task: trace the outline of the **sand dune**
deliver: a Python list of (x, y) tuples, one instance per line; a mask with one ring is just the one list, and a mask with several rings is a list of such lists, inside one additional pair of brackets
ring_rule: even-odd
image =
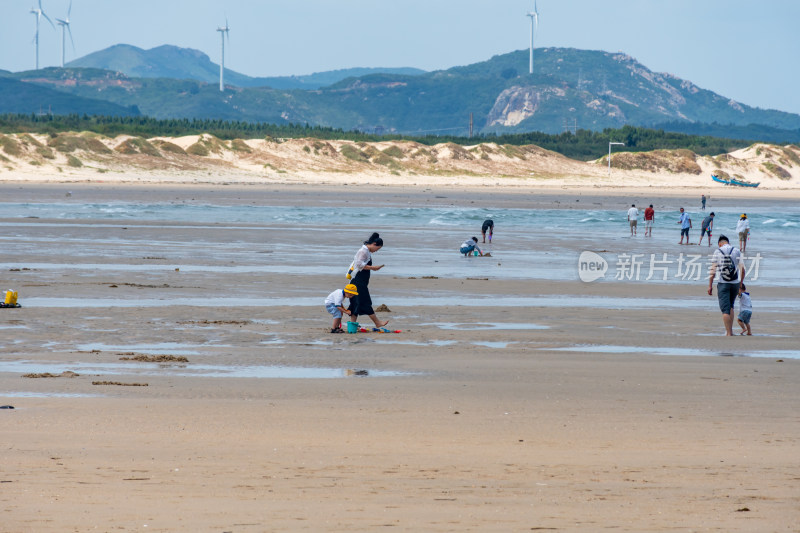
[(113, 138), (85, 132), (48, 135), (18, 134), (0, 135), (0, 180), (152, 182), (326, 183), (341, 184), (356, 182), (373, 184), (507, 186), (511, 187), (570, 186), (702, 187), (711, 190), (726, 187), (711, 181), (710, 174), (715, 173), (762, 183), (760, 189), (800, 189), (800, 148), (794, 145), (782, 146), (759, 144), (731, 153), (713, 157), (699, 156), (688, 150), (659, 150), (641, 153), (613, 153), (611, 176), (605, 158), (589, 162), (574, 160), (533, 145), (519, 146), (484, 143), (468, 146), (445, 143), (429, 146), (409, 141), (359, 142), (312, 139), (222, 140), (207, 134), (169, 138), (163, 137), (145, 138), (122, 135)]

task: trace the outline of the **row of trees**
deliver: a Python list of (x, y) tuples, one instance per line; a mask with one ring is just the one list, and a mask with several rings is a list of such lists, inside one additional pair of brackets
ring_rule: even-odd
[(207, 133), (222, 139), (284, 138), (310, 137), (329, 140), (374, 141), (397, 140), (409, 140), (429, 145), (445, 142), (467, 145), (483, 142), (493, 142), (498, 144), (523, 145), (533, 144), (575, 159), (586, 160), (596, 159), (607, 153), (609, 142), (625, 142), (625, 151), (649, 151), (659, 149), (687, 149), (702, 155), (717, 155), (748, 146), (752, 141), (738, 140), (668, 132), (661, 130), (629, 126), (601, 131), (579, 130), (574, 133), (549, 134), (538, 132), (479, 136), (475, 137), (377, 135), (325, 127), (295, 124), (282, 125), (211, 119), (157, 119), (139, 116), (129, 117), (115, 116), (7, 114), (0, 116), (0, 133), (37, 133), (54, 135), (66, 131), (88, 131), (112, 137), (121, 134), (149, 137), (158, 136), (180, 136)]

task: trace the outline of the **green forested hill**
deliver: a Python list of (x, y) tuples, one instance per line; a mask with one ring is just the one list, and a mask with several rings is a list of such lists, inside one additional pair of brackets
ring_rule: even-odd
[(89, 98), (60, 91), (30, 83), (26, 83), (0, 75), (0, 113), (50, 113), (66, 115), (73, 113), (84, 113), (92, 115), (129, 116), (139, 116), (140, 112), (135, 105), (120, 105), (101, 99)]
[[(122, 73), (129, 77), (150, 78), (170, 78), (180, 80), (192, 80), (214, 84), (219, 82), (219, 64), (214, 62), (202, 51), (169, 45), (165, 45), (146, 50), (128, 44), (118, 44), (74, 60), (66, 65), (70, 68), (90, 68), (108, 70)], [(421, 70), (410, 68), (359, 68), (343, 69), (298, 76), (266, 77), (251, 77), (226, 68), (224, 78), (226, 84), (238, 87), (269, 87), (277, 89), (315, 89), (332, 84), (347, 78), (385, 72), (394, 74), (415, 75), (425, 73)]]
[(125, 107), (136, 105), (143, 114), (158, 118), (205, 118), (283, 124), (306, 124), (384, 133), (467, 135), (470, 113), (474, 121), (474, 133), (500, 134), (539, 131), (555, 134), (569, 128), (597, 131), (629, 125), (647, 127), (664, 124), (687, 125), (706, 123), (731, 124), (743, 128), (735, 137), (759, 139), (746, 133), (764, 127), (779, 137), (785, 132), (785, 139), (770, 139), (776, 142), (796, 142), (800, 123), (800, 115), (747, 106), (670, 75), (653, 72), (625, 54), (560, 48), (545, 48), (536, 50), (536, 72), (528, 75), (528, 51), (518, 51), (496, 56), (484, 62), (418, 75), (381, 73), (342, 80), (317, 90), (283, 90), (265, 87), (229, 88), (222, 94), (215, 83), (159, 78), (133, 78), (101, 70), (53, 69), (13, 74), (17, 78), (87, 98), (103, 99)]

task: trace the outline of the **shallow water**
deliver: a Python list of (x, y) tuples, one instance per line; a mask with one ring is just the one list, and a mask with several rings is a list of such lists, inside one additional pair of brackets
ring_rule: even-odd
[[(166, 202), (145, 204), (128, 202), (84, 203), (78, 197), (68, 201), (55, 203), (41, 202), (3, 203), (3, 217), (8, 218), (32, 218), (75, 220), (91, 219), (123, 221), (127, 220), (221, 224), (272, 224), (300, 226), (326, 226), (330, 220), (348, 220), (351, 227), (377, 225), (396, 227), (441, 227), (446, 228), (479, 227), (485, 218), (494, 218), (497, 228), (526, 229), (535, 227), (550, 231), (567, 229), (571, 232), (580, 227), (591, 228), (593, 232), (609, 228), (615, 234), (626, 227), (627, 206), (620, 206), (620, 210), (607, 210), (588, 208), (577, 203), (565, 209), (484, 208), (457, 206), (398, 206), (360, 207), (355, 210), (350, 206), (313, 205), (305, 206), (221, 205), (180, 202)], [(778, 218), (772, 208), (751, 208), (747, 212), (753, 231), (768, 230), (779, 237), (800, 225), (800, 209), (783, 208)], [(710, 207), (705, 211), (686, 205), (687, 211), (693, 219), (694, 227), (698, 229), (703, 218), (713, 210), (716, 214), (715, 233), (733, 233), (741, 211), (736, 208)], [(679, 215), (677, 209), (673, 212), (656, 210), (656, 228), (672, 228)]]
[(607, 353), (620, 354), (631, 353), (651, 355), (686, 356), (723, 356), (789, 359), (800, 359), (800, 351), (790, 350), (776, 350), (758, 351), (744, 350), (740, 351), (734, 350), (707, 350), (687, 348), (663, 347), (646, 347), (611, 345), (577, 345), (555, 348), (540, 348), (541, 350), (554, 351), (562, 351), (592, 353)]
[[(348, 219), (350, 228), (373, 227), (384, 232), (427, 235), (424, 257), (417, 246), (392, 244), (380, 252), (388, 265), (403, 265), (392, 270), (398, 275), (452, 277), (486, 276), (493, 279), (578, 280), (578, 257), (583, 250), (599, 251), (610, 267), (603, 280), (644, 283), (665, 252), (670, 263), (665, 280), (658, 269), (652, 272), (661, 283), (692, 283), (678, 264), (689, 256), (699, 256), (704, 263), (714, 246), (677, 246), (677, 213), (658, 213), (653, 238), (629, 237), (625, 210), (571, 209), (488, 209), (452, 206), (359, 208), (355, 211), (347, 206), (232, 206), (188, 204), (184, 202), (82, 204), (78, 201), (58, 203), (2, 203), (5, 217), (22, 219), (27, 216), (61, 219), (64, 223), (40, 222), (1, 222), (8, 228), (0, 237), (0, 243), (30, 257), (48, 252), (48, 248), (75, 251), (74, 257), (108, 257), (109, 261), (64, 264), (0, 262), (0, 269), (19, 268), (85, 270), (89, 272), (166, 272), (180, 266), (182, 272), (233, 273), (258, 273), (324, 275), (341, 268), (352, 257), (352, 248), (327, 244), (316, 248), (313, 263), (293, 253), (297, 240), (305, 232), (331, 232), (329, 221)], [(800, 279), (792, 266), (800, 259), (796, 249), (785, 245), (793, 240), (800, 223), (800, 208), (784, 209), (779, 219), (771, 209), (761, 207), (749, 213), (752, 235), (749, 252), (761, 254), (758, 282), (762, 285), (800, 286)], [(462, 257), (456, 252), (459, 244), (477, 229), (486, 216), (495, 219), (497, 232), (494, 245), (486, 246), (493, 258)], [(734, 240), (738, 209), (716, 209), (714, 235), (725, 233)], [(86, 236), (84, 229), (121, 229), (119, 222), (128, 220), (147, 223), (109, 237)], [(272, 236), (268, 247), (255, 256), (246, 235), (255, 231)], [(192, 236), (186, 242), (154, 239), (152, 232), (162, 227)], [(624, 265), (630, 253), (640, 253), (641, 268), (633, 282)], [(142, 256), (170, 257), (168, 263), (141, 263)], [(363, 232), (337, 227), (336, 233), (352, 235), (355, 243)], [(43, 236), (28, 228), (49, 228), (50, 236)], [(692, 212), (696, 228), (706, 213)], [(699, 230), (692, 230), (693, 244), (699, 237)], [(219, 237), (220, 231), (232, 238)], [(216, 230), (213, 238), (208, 229)], [(25, 227), (25, 233), (14, 232)]]
[(490, 348), (499, 349), (503, 349), (507, 347), (512, 344), (517, 344), (514, 342), (490, 341), (474, 341), (470, 343), (473, 345), (480, 346)]
[[(201, 353), (200, 349), (206, 347), (212, 347), (211, 345), (193, 345), (181, 343), (166, 342), (166, 343), (139, 344), (119, 345), (110, 345), (102, 343), (86, 343), (76, 345), (76, 349), (82, 351), (106, 351), (135, 352), (140, 354), (157, 355), (179, 355), (184, 356), (193, 355), (197, 355)], [(215, 345), (214, 347), (220, 347), (220, 345)]]
[[(657, 299), (651, 298), (593, 297), (573, 295), (528, 297), (488, 296), (474, 297), (467, 301), (460, 296), (391, 297), (391, 301), (394, 305), (412, 307), (441, 306), (455, 307), (476, 305), (486, 307), (522, 307), (565, 308), (588, 307), (606, 309), (649, 309), (676, 308), (711, 309), (715, 307), (717, 300), (710, 297), (691, 299)], [(34, 297), (23, 300), (26, 308), (87, 308), (138, 307), (143, 308), (181, 306), (212, 307), (262, 307), (281, 306), (322, 307), (320, 297), (252, 298), (219, 297), (189, 298), (176, 297), (160, 299), (148, 298), (127, 299), (83, 298), (57, 298)], [(793, 300), (759, 300), (758, 305), (759, 310), (792, 310), (797, 308), (797, 302)], [(486, 329), (499, 329), (491, 327), (487, 324)], [(533, 329), (543, 329), (534, 325)]]
[(178, 363), (94, 363), (83, 362), (63, 363), (46, 363), (27, 361), (1, 361), (0, 372), (27, 374), (28, 373), (44, 373), (59, 374), (66, 371), (71, 371), (79, 374), (104, 375), (208, 377), (217, 378), (250, 378), (271, 379), (275, 378), (298, 379), (324, 379), (354, 377), (392, 377), (413, 375), (415, 373), (385, 370), (312, 367), (260, 365), (226, 366), (221, 365)]
[(20, 392), (6, 392), (0, 393), (0, 398), (91, 398), (102, 397), (105, 395), (99, 394), (69, 393), (47, 392), (32, 392), (22, 391)]
[(416, 341), (410, 341), (387, 338), (383, 337), (378, 339), (373, 339), (375, 343), (384, 344), (409, 345), (412, 346), (434, 346), (438, 347), (449, 346), (457, 344), (457, 341), (453, 340), (438, 340)]
[(434, 322), (432, 323), (423, 323), (418, 325), (423, 326), (432, 325), (444, 330), (530, 330), (549, 329), (549, 326), (545, 326), (531, 323), (462, 323), (440, 322)]

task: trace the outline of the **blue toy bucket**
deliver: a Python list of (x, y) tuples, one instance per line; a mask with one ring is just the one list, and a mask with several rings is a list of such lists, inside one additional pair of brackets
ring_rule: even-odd
[(350, 321), (348, 321), (347, 324), (347, 333), (353, 334), (358, 332), (359, 328), (359, 323)]

